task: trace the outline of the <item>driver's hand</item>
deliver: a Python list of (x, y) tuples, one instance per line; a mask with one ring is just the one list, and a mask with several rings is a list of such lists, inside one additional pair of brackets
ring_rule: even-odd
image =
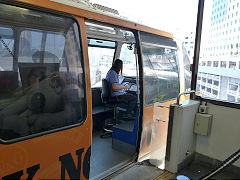
[(129, 90), (129, 86), (127, 85), (126, 84), (125, 89)]

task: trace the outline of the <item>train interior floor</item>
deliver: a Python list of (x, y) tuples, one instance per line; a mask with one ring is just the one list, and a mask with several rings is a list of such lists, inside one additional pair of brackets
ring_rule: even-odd
[(98, 176), (105, 171), (114, 167), (115, 166), (120, 164), (121, 163), (128, 161), (132, 159), (132, 156), (126, 154), (113, 149), (112, 148), (112, 139), (111, 137), (107, 137), (103, 138), (100, 137), (101, 131), (96, 131), (98, 132), (93, 132), (92, 146), (91, 153), (90, 172), (90, 178), (94, 178), (94, 177)]
[[(206, 163), (195, 160), (183, 169), (176, 174), (173, 174), (166, 171), (163, 171), (155, 167), (148, 163), (137, 163), (133, 166), (129, 168), (117, 175), (110, 179), (119, 180), (117, 179), (132, 180), (135, 176), (139, 180), (144, 180), (149, 179), (147, 180), (155, 179), (159, 180), (170, 179), (176, 179), (176, 175), (184, 175), (192, 179), (198, 179), (214, 168)], [(124, 162), (129, 162), (132, 158), (131, 156), (113, 149), (112, 148), (112, 137), (100, 138), (101, 131), (97, 131), (93, 133), (92, 154), (91, 153), (90, 173), (90, 178), (95, 179), (105, 171), (114, 167)], [(228, 168), (214, 177), (212, 179), (239, 179), (239, 176), (231, 172), (229, 172)]]

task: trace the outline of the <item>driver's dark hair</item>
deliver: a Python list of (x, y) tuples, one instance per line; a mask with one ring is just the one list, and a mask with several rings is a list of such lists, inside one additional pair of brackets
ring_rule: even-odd
[(114, 70), (117, 74), (121, 73), (122, 76), (123, 63), (122, 60), (118, 59), (116, 59), (113, 63), (111, 69)]

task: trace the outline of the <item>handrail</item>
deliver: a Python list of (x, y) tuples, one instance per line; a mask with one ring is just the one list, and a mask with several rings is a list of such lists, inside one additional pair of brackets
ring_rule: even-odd
[(195, 90), (189, 90), (191, 91), (186, 91), (179, 93), (179, 94), (177, 98), (177, 103), (175, 104), (180, 105), (180, 98), (182, 95), (189, 94), (193, 94), (191, 93), (195, 94)]
[(231, 165), (240, 158), (240, 149), (237, 150), (239, 151), (237, 151), (230, 156), (226, 159), (224, 161), (211, 171), (209, 172), (205, 175), (199, 178), (199, 180), (205, 180), (210, 179), (224, 170)]

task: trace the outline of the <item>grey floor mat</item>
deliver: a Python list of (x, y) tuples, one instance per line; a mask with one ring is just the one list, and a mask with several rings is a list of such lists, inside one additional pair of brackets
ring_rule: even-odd
[(118, 151), (112, 149), (112, 139), (111, 137), (105, 138), (100, 138), (100, 133), (102, 132), (95, 132), (97, 133), (93, 133), (93, 137), (92, 150), (90, 168), (90, 178), (92, 178), (113, 167), (121, 163), (130, 159), (131, 159), (131, 156), (128, 155)]
[(133, 166), (120, 174), (112, 178), (114, 180), (153, 180), (160, 176), (163, 172), (163, 171), (153, 166), (137, 165), (137, 164)]

